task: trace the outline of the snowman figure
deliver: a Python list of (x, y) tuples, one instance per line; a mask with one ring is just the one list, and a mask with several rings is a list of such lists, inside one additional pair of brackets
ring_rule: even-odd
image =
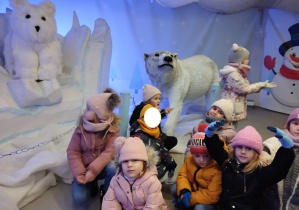
[(279, 52), (284, 58), (283, 64), (280, 69), (279, 73), (277, 73), (273, 79), (273, 82), (277, 84), (277, 87), (271, 89), (272, 96), (280, 103), (286, 106), (293, 107), (299, 107), (299, 22), (290, 27), (288, 30), (291, 36), (291, 40), (284, 43), (279, 47)]

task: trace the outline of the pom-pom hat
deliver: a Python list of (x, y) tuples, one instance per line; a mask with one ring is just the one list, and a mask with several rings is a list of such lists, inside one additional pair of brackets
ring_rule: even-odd
[(204, 142), (205, 134), (204, 132), (198, 132), (193, 135), (192, 136), (190, 146), (190, 150), (191, 154), (209, 154), (209, 153), (206, 146)]
[(294, 110), (293, 110), (289, 116), (287, 120), (287, 124), (289, 124), (292, 120), (297, 119), (299, 119), (299, 108), (298, 108)]
[(237, 45), (239, 44), (234, 43), (232, 46), (231, 51), (230, 49), (228, 61), (230, 63), (237, 63), (241, 64), (246, 57), (249, 57), (249, 52), (246, 48), (239, 46)]
[(246, 126), (246, 127), (238, 132), (233, 139), (232, 146), (235, 149), (236, 146), (242, 146), (249, 147), (254, 150), (260, 155), (262, 152), (262, 138), (255, 128), (251, 126)]
[[(104, 130), (107, 126), (111, 124), (114, 119), (113, 111), (115, 107), (119, 106), (121, 102), (121, 100), (120, 96), (115, 93), (112, 89), (108, 88), (106, 88), (103, 93), (93, 96), (87, 99), (86, 104), (86, 110), (88, 110), (84, 112), (83, 119), (83, 125), (86, 130), (91, 131), (100, 131)], [(89, 121), (91, 120), (94, 113), (101, 122), (97, 123), (93, 123)]]
[(148, 157), (147, 152), (145, 146), (143, 142), (140, 138), (134, 137), (130, 137), (126, 139), (125, 137), (119, 137), (115, 139), (114, 145), (119, 155), (119, 157), (118, 162), (121, 163), (124, 161), (129, 160), (141, 160), (147, 162), (148, 162)]
[(146, 84), (142, 87), (143, 91), (143, 102), (145, 102), (149, 100), (154, 96), (158, 94), (162, 95), (161, 94), (161, 93), (159, 89), (149, 84)]
[(221, 99), (216, 101), (212, 104), (211, 108), (212, 107), (215, 106), (221, 109), (224, 114), (225, 118), (227, 121), (231, 121), (232, 120), (233, 110), (234, 110), (233, 103), (232, 104), (231, 100), (225, 99)]

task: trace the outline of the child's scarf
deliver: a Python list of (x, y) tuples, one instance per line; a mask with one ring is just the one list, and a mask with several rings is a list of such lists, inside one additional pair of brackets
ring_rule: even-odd
[(156, 138), (158, 138), (160, 134), (160, 132), (159, 127), (152, 128), (148, 127), (144, 121), (140, 119), (138, 119), (137, 121), (139, 124), (139, 128), (140, 126), (141, 130), (150, 135)]
[(241, 74), (243, 78), (247, 78), (248, 72), (251, 68), (249, 65), (242, 64), (236, 63), (229, 63), (229, 65), (230, 65), (237, 68), (239, 73)]

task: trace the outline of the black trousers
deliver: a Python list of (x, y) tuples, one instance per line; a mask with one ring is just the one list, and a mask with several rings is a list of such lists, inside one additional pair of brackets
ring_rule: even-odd
[(176, 146), (177, 144), (177, 138), (174, 136), (167, 136), (164, 141), (164, 147), (168, 150), (169, 150)]

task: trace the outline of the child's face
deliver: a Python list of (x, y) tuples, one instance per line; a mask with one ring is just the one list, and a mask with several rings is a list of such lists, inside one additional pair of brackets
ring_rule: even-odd
[(249, 147), (244, 146), (240, 145), (239, 145), (235, 147), (234, 152), (235, 150), (235, 155), (237, 159), (240, 163), (248, 163), (253, 159), (255, 152), (254, 150)]
[(96, 118), (96, 114), (92, 111), (91, 111), (89, 107), (87, 105), (86, 110), (85, 108), (83, 112), (84, 112), (85, 119), (89, 121), (90, 122), (95, 122)]
[(130, 178), (135, 178), (139, 177), (141, 173), (143, 170), (144, 165), (142, 160), (126, 160), (121, 163), (122, 165), (122, 170), (125, 176), (126, 176)]
[(202, 168), (208, 165), (211, 160), (211, 155), (207, 154), (193, 154), (193, 157), (196, 164)]
[(249, 57), (248, 57), (244, 59), (242, 63), (243, 64), (248, 65), (249, 61)]
[(150, 104), (154, 107), (157, 108), (159, 108), (160, 104), (161, 96), (162, 95), (158, 94), (154, 96), (147, 102)]
[(289, 131), (294, 137), (299, 137), (299, 121), (298, 119), (294, 119), (296, 120), (293, 120), (290, 122)]
[(208, 113), (208, 116), (220, 118), (225, 118), (223, 111), (218, 107), (214, 106), (212, 106)]

